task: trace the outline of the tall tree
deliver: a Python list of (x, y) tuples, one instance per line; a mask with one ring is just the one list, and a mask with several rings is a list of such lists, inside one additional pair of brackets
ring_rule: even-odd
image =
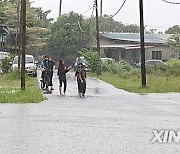
[(164, 32), (167, 34), (180, 34), (180, 25), (173, 25), (175, 26), (171, 27), (166, 31)]
[(173, 34), (168, 40), (168, 44), (174, 52), (175, 52), (179, 53), (179, 58), (180, 60), (180, 34)]
[[(43, 47), (45, 46), (48, 34), (50, 32), (49, 29), (48, 29), (51, 23), (52, 19), (48, 19), (47, 16), (50, 11), (45, 11), (45, 12), (40, 8), (31, 7), (31, 3), (27, 0), (27, 39), (26, 37), (27, 41), (27, 53), (30, 54), (37, 56)], [(15, 1), (7, 1), (3, 3), (2, 3), (0, 3), (1, 6), (3, 4), (3, 6), (4, 7), (0, 8), (0, 17), (2, 18), (1, 22), (9, 27), (10, 35), (10, 43), (8, 47), (7, 46), (8, 50), (15, 51), (16, 42), (17, 30), (16, 31), (17, 23), (17, 6), (18, 0), (13, 0)]]
[(51, 27), (51, 36), (49, 37), (46, 49), (46, 53), (51, 55), (57, 60), (59, 60), (60, 57), (65, 59), (67, 62), (72, 63), (72, 60), (73, 62), (75, 56), (77, 56), (79, 50), (84, 47), (89, 43), (89, 37), (90, 39), (89, 32), (89, 28), (90, 30), (89, 24), (82, 16), (81, 21), (81, 26), (78, 21), (79, 19), (79, 14), (72, 12), (71, 12), (68, 14), (61, 15), (61, 16)]

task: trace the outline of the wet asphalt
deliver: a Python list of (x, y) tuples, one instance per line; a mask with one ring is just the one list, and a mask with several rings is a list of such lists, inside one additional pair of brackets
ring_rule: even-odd
[(77, 85), (72, 72), (67, 74), (68, 85), (66, 96), (59, 96), (58, 87), (59, 85), (57, 77), (55, 72), (53, 81), (55, 90), (50, 94), (45, 95), (49, 100), (36, 104), (0, 104), (0, 154), (85, 154), (176, 154), (180, 154), (180, 143), (157, 143), (159, 142), (152, 143), (151, 141), (154, 137), (153, 130), (180, 130), (180, 94), (173, 93), (161, 94), (153, 94), (141, 95), (127, 92), (123, 90), (119, 90), (108, 84), (99, 80), (89, 77), (87, 81), (87, 91), (85, 99), (77, 96)]

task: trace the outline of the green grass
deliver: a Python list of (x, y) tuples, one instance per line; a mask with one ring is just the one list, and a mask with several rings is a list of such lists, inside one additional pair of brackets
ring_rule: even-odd
[(25, 90), (21, 90), (20, 85), (20, 79), (17, 75), (17, 73), (10, 73), (5, 75), (1, 74), (0, 75), (0, 103), (36, 103), (41, 102), (46, 99), (43, 95), (41, 89), (39, 88), (39, 84), (37, 78), (26, 76), (26, 88)]
[(124, 75), (118, 75), (110, 73), (103, 73), (99, 76), (95, 75), (96, 74), (91, 74), (91, 76), (98, 78), (106, 82), (111, 84), (117, 88), (122, 89), (123, 89), (129, 92), (140, 93), (159, 93), (176, 92), (180, 92), (180, 76), (167, 76), (147, 75), (147, 87), (145, 88), (141, 88), (141, 80), (140, 75), (128, 75), (122, 76)]

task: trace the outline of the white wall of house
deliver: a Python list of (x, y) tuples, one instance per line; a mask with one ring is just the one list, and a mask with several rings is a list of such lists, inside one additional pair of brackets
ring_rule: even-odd
[(153, 59), (152, 54), (153, 51), (161, 51), (162, 52), (162, 56), (161, 60), (167, 61), (168, 60), (172, 58), (174, 58), (178, 59), (179, 55), (179, 53), (177, 52), (173, 52), (171, 48), (166, 46), (154, 46), (153, 48), (147, 49), (146, 50), (146, 60), (151, 59)]

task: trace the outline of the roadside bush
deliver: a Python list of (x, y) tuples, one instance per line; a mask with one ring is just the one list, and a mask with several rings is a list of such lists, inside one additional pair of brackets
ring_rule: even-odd
[(1, 62), (1, 67), (2, 73), (6, 73), (10, 72), (11, 66), (10, 61), (12, 60), (9, 58), (4, 58), (6, 59), (1, 59), (0, 64)]
[(100, 58), (98, 52), (91, 50), (83, 50), (85, 51), (81, 51), (80, 54), (84, 57), (86, 57), (84, 58), (88, 61), (88, 65), (92, 73), (93, 72), (94, 72), (98, 74), (98, 72), (101, 72), (101, 65)]
[(164, 66), (160, 65), (155, 65), (153, 66), (146, 66), (146, 70), (147, 74), (161, 75), (165, 74), (167, 70), (167, 65), (162, 65)]
[(131, 70), (131, 66), (124, 61), (121, 61), (117, 62), (114, 61), (110, 62), (103, 62), (101, 66), (102, 66), (102, 71), (105, 72), (109, 72), (115, 74), (120, 74), (125, 72), (129, 72)]
[(168, 61), (168, 63), (167, 63), (168, 65), (155, 65), (152, 67), (146, 67), (146, 70), (147, 74), (161, 75), (168, 76), (172, 76), (172, 75), (176, 76), (180, 76), (180, 60), (173, 60), (175, 59)]
[(168, 61), (168, 65), (166, 74), (169, 75), (171, 75), (180, 76), (180, 60), (173, 59)]

